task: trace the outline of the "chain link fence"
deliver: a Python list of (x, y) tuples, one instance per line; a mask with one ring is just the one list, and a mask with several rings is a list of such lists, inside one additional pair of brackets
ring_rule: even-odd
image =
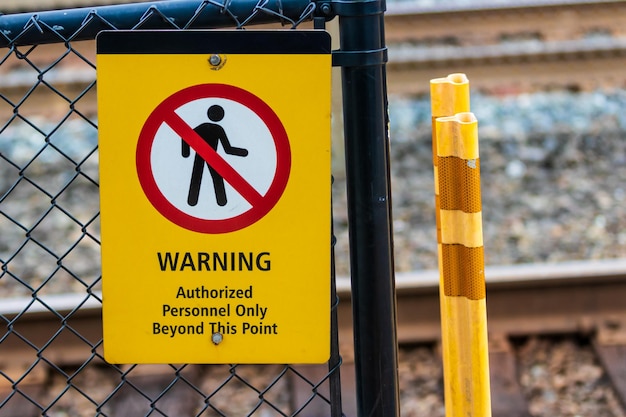
[(0, 417), (60, 416), (343, 416), (339, 383), (340, 357), (338, 353), (336, 321), (333, 326), (331, 361), (325, 366), (259, 365), (112, 365), (103, 360), (100, 312), (101, 302), (100, 246), (95, 56), (94, 37), (100, 30), (164, 28), (233, 27), (241, 29), (255, 23), (277, 22), (286, 28), (296, 28), (313, 17), (315, 3), (291, 3), (263, 0), (256, 2), (183, 0), (0, 16), (0, 192), (0, 322)]

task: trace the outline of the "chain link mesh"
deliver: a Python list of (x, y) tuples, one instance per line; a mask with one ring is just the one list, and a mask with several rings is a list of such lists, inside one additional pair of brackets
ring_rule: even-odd
[[(295, 7), (279, 1), (262, 0), (242, 8), (239, 2), (209, 0), (147, 3), (135, 22), (128, 23), (136, 9), (117, 6), (72, 10), (62, 24), (56, 22), (59, 12), (0, 17), (0, 118), (0, 320), (4, 328), (0, 333), (0, 416), (251, 416), (337, 416), (342, 414), (338, 384), (341, 359), (337, 353), (336, 329), (334, 325), (332, 361), (322, 367), (282, 365), (143, 365), (119, 366), (106, 363), (102, 354), (99, 193), (94, 34), (103, 29), (189, 28), (226, 26), (241, 28), (252, 23), (274, 21), (292, 29), (311, 19), (316, 5), (306, 2)], [(183, 18), (172, 18), (167, 7), (175, 5)], [(249, 10), (245, 17), (240, 10)]]

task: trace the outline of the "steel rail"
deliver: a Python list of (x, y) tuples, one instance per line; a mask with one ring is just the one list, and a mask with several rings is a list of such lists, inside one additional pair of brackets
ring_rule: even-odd
[[(626, 292), (626, 258), (612, 260), (578, 261), (550, 264), (535, 264), (486, 267), (488, 318), (491, 333), (503, 333), (514, 336), (538, 334), (591, 332), (604, 325), (603, 319), (626, 314), (624, 299)], [(0, 305), (0, 315), (22, 327), (20, 332), (26, 339), (36, 341), (42, 339), (42, 330), (48, 326), (59, 327), (62, 320), (75, 321), (76, 331), (85, 327), (86, 334), (101, 338), (101, 306), (99, 293), (95, 292), (90, 295), (80, 294), (65, 294), (9, 299), (4, 299)], [(398, 305), (398, 338), (400, 344), (431, 343), (439, 339), (439, 318), (438, 295), (439, 273), (435, 270), (396, 274), (396, 286)], [(351, 344), (352, 323), (350, 301), (350, 278), (338, 276), (337, 284), (340, 341), (343, 345), (342, 354), (346, 357), (353, 355), (347, 345)], [(10, 341), (4, 341), (1, 363), (30, 362), (32, 352), (25, 351), (20, 344), (13, 350)], [(75, 356), (61, 358), (72, 363), (82, 363), (92, 352), (86, 351)], [(74, 352), (85, 344), (79, 340), (73, 340)]]
[(461, 51), (456, 59), (424, 59), (420, 61), (411, 61), (400, 63), (394, 61), (395, 50), (391, 47), (388, 67), (389, 92), (393, 95), (420, 95), (428, 93), (427, 88), (429, 80), (447, 74), (461, 71), (471, 76), (473, 90), (478, 91), (513, 94), (551, 89), (570, 89), (574, 91), (588, 91), (600, 88), (623, 88), (625, 84), (623, 78), (623, 70), (626, 66), (626, 53), (623, 49), (603, 51), (599, 50), (594, 52), (585, 50), (563, 54), (548, 54), (538, 55), (528, 54), (509, 57), (492, 57), (487, 59), (461, 58), (468, 55)]
[[(488, 322), (490, 334), (504, 334), (512, 336), (593, 332), (608, 324), (604, 321), (623, 315), (626, 320), (626, 259), (577, 261), (549, 264), (534, 264), (486, 267), (487, 304)], [(398, 301), (398, 339), (400, 344), (431, 343), (438, 340), (440, 331), (438, 294), (439, 288), (439, 273), (435, 270), (406, 273), (399, 273), (395, 276)], [(340, 340), (347, 341), (343, 334), (349, 332), (350, 319), (344, 309), (349, 300), (349, 282), (344, 278), (339, 278), (337, 289), (342, 299), (340, 306)]]

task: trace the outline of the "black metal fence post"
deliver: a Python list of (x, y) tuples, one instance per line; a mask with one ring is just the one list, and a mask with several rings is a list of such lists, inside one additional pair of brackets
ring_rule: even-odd
[(333, 11), (340, 17), (340, 51), (335, 52), (334, 65), (342, 66), (345, 145), (352, 284), (352, 297), (354, 321), (355, 359), (357, 386), (357, 408), (359, 416), (399, 417), (397, 357), (396, 314), (389, 164), (389, 143), (385, 65), (386, 59), (383, 18), (385, 7), (384, 0), (364, 0), (348, 2), (332, 2)]

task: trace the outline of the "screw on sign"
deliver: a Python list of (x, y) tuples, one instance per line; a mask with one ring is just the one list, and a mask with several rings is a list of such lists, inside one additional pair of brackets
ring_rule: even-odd
[[(137, 171), (142, 188), (151, 203), (164, 217), (181, 227), (197, 232), (214, 234), (232, 232), (249, 226), (264, 217), (278, 202), (288, 182), (291, 165), (291, 154), (287, 134), (279, 118), (267, 104), (250, 92), (234, 86), (221, 84), (199, 84), (174, 93), (157, 106), (145, 122), (139, 138), (136, 154)], [(192, 149), (196, 156), (190, 158)]]

